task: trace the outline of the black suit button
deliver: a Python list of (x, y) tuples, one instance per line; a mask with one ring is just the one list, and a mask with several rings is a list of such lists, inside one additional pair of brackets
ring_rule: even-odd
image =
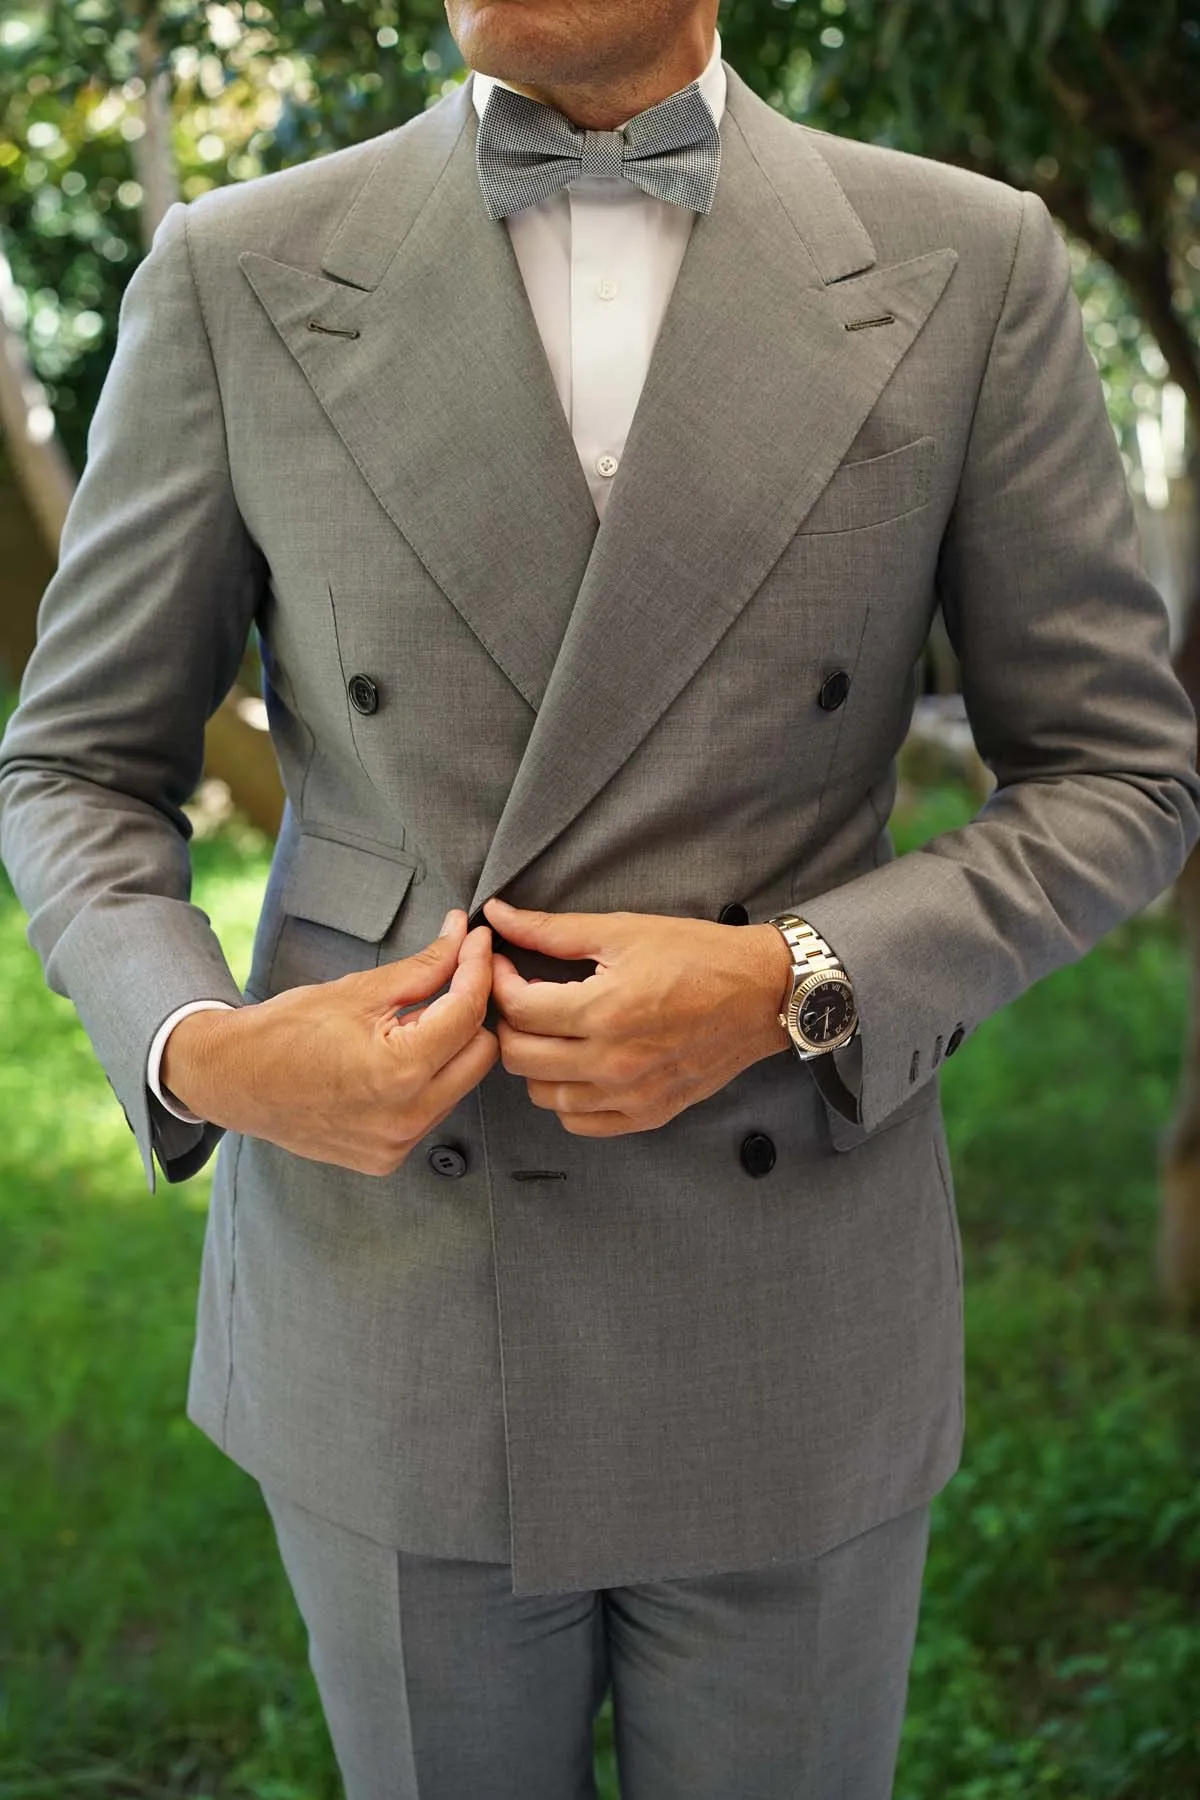
[(354, 708), (362, 714), (373, 714), (378, 708), (378, 694), (375, 684), (367, 675), (359, 673), (352, 676), (348, 683), (348, 694)]
[(841, 706), (846, 699), (850, 686), (850, 675), (844, 670), (837, 670), (826, 679), (821, 688), (818, 697), (819, 703), (823, 709), (833, 710)]
[(428, 1161), (432, 1169), (441, 1176), (448, 1178), (457, 1178), (465, 1175), (467, 1168), (466, 1158), (460, 1150), (450, 1145), (440, 1144), (433, 1147), (428, 1154)]
[(946, 1044), (944, 1053), (946, 1057), (952, 1055), (958, 1048), (963, 1040), (965, 1034), (963, 1026), (960, 1022), (951, 1034)]
[(776, 1149), (770, 1137), (762, 1133), (750, 1133), (741, 1144), (740, 1159), (743, 1167), (748, 1174), (755, 1177), (766, 1176), (774, 1166), (776, 1159)]
[(749, 915), (746, 908), (740, 903), (732, 902), (723, 906), (718, 916), (718, 922), (727, 925), (745, 925), (749, 923)]

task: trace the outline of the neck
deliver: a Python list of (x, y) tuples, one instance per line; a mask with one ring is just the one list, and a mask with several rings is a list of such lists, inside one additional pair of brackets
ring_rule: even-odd
[(527, 85), (500, 75), (511, 87), (530, 98), (551, 106), (581, 130), (614, 130), (637, 115), (683, 89), (701, 76), (711, 57), (714, 42), (712, 25), (696, 20), (694, 31), (682, 42), (673, 43), (652, 66), (618, 76), (613, 81), (566, 84)]

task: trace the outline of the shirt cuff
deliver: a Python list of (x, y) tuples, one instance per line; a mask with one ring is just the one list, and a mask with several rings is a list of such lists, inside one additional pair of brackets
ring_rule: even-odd
[(182, 1121), (193, 1124), (208, 1123), (188, 1109), (160, 1083), (160, 1064), (168, 1037), (176, 1024), (190, 1014), (206, 1010), (236, 1010), (228, 1002), (215, 1000), (202, 1000), (186, 1004), (172, 1012), (159, 1028), (151, 1044), (147, 1069), (147, 1082), (153, 1094), (167, 1110)]

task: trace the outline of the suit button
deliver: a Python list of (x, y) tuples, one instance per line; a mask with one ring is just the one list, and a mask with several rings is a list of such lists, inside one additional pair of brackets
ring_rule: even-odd
[(718, 916), (718, 922), (727, 925), (745, 925), (749, 923), (749, 916), (746, 908), (741, 903), (733, 902), (723, 906)]
[(776, 1149), (770, 1137), (762, 1133), (750, 1133), (741, 1144), (740, 1159), (743, 1167), (748, 1174), (754, 1177), (764, 1176), (770, 1172), (776, 1162)]
[(462, 1177), (467, 1171), (467, 1160), (460, 1150), (450, 1145), (440, 1144), (433, 1147), (428, 1154), (428, 1161), (432, 1169), (441, 1176), (452, 1179)]
[(348, 683), (348, 694), (354, 708), (362, 714), (373, 714), (378, 708), (378, 694), (375, 684), (367, 675), (359, 673), (352, 676)]
[(958, 1049), (965, 1035), (964, 1028), (961, 1021), (952, 1032), (946, 1044), (944, 1055), (948, 1057)]
[(833, 710), (841, 706), (846, 698), (850, 687), (850, 676), (845, 670), (837, 670), (826, 679), (821, 688), (818, 697), (819, 703), (823, 709)]

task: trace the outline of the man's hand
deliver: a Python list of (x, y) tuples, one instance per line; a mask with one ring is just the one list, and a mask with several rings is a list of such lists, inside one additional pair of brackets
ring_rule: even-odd
[(494, 930), (515, 945), (567, 960), (590, 959), (599, 965), (586, 981), (526, 982), (506, 955), (493, 954), (492, 991), (501, 1017), (496, 1028), (504, 1068), (525, 1078), (534, 1105), (553, 1111), (572, 1135), (606, 1137), (659, 1128), (688, 1107), (719, 1091), (748, 1065), (791, 1046), (778, 1018), (789, 983), (791, 960), (786, 942), (775, 926), (725, 926), (694, 919), (630, 913), (552, 914), (522, 910), (492, 898), (483, 909)]
[[(393, 1174), (416, 1144), (452, 1111), (498, 1061), (497, 1036), (483, 1028), (491, 988), (491, 933), (484, 925), (467, 934), (467, 914), (455, 909), (442, 934), (426, 948), (405, 959), (325, 983), (291, 988), (268, 1000), (231, 1011), (195, 1013), (181, 1020), (169, 1035), (160, 1077), (185, 1106), (213, 1123), (272, 1142), (298, 1155), (376, 1176)], [(449, 982), (446, 994), (397, 1018), (396, 1009), (428, 998)]]

